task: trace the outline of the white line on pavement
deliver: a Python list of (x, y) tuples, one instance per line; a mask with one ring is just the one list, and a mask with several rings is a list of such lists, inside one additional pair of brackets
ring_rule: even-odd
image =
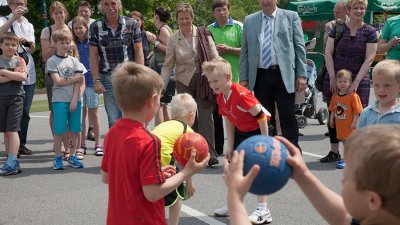
[(49, 118), (49, 116), (42, 116), (34, 115), (30, 115), (30, 117), (37, 118)]
[(303, 150), (303, 155), (306, 155), (318, 158), (323, 158), (324, 156), (312, 153), (308, 152), (304, 152)]
[(181, 211), (182, 211), (187, 214), (191, 216), (196, 218), (197, 219), (201, 220), (201, 221), (210, 225), (225, 225), (225, 223), (223, 223), (211, 217), (186, 205), (182, 205), (182, 207)]

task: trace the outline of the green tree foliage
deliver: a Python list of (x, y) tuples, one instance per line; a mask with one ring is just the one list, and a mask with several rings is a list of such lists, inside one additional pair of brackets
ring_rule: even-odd
[[(184, 1), (170, 0), (122, 0), (123, 9), (121, 14), (127, 15), (134, 10), (141, 12), (145, 18), (145, 29), (155, 33), (156, 29), (152, 21), (152, 16), (156, 7), (163, 6), (170, 10), (172, 13), (170, 24), (173, 29), (177, 29), (175, 18), (175, 7), (181, 2), (186, 2), (192, 5), (195, 13), (194, 24), (200, 26), (206, 26), (214, 21), (211, 10), (211, 4), (212, 0), (188, 0)], [(38, 79), (36, 87), (40, 88), (44, 87), (43, 76), (41, 68), (40, 43), (40, 35), (43, 28), (42, 23), (42, 11), (41, 13), (42, 0), (28, 0), (28, 13), (25, 15), (35, 28), (36, 46), (36, 51), (34, 55)], [(256, 0), (231, 0), (231, 9), (230, 7), (231, 16), (237, 20), (242, 21), (245, 16), (258, 10), (259, 10), (258, 1)], [(69, 13), (69, 20), (76, 16), (77, 10), (77, 6), (80, 0), (60, 0), (66, 7)], [(93, 13), (92, 17), (95, 19), (102, 17), (102, 15), (98, 10), (97, 5), (100, 0), (87, 0), (92, 6)], [(51, 3), (55, 0), (45, 0), (47, 9), (48, 25), (53, 24), (49, 12)], [(0, 15), (7, 15), (11, 12), (7, 6), (2, 6), (0, 9)], [(281, 3), (286, 2), (287, 4), (287, 0), (281, 0)]]

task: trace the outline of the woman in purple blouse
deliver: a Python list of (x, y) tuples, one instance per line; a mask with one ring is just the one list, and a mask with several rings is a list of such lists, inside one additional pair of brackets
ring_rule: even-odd
[[(335, 73), (341, 69), (346, 69), (351, 71), (353, 75), (352, 79), (352, 83), (348, 90), (348, 93), (355, 91), (360, 97), (363, 107), (368, 106), (369, 101), (370, 85), (369, 70), (375, 56), (377, 48), (377, 34), (375, 28), (363, 22), (367, 7), (367, 0), (349, 0), (347, 3), (347, 11), (349, 20), (345, 22), (343, 32), (340, 39), (335, 48), (334, 44), (336, 33), (336, 27), (333, 27), (328, 39), (325, 51), (325, 59), (327, 70), (325, 75), (323, 95), (323, 100), (329, 105), (332, 94), (337, 92)], [(331, 150), (327, 156), (321, 159), (321, 162), (330, 162), (337, 161), (341, 159), (338, 148), (339, 141), (336, 137), (336, 129), (328, 127), (330, 136)]]

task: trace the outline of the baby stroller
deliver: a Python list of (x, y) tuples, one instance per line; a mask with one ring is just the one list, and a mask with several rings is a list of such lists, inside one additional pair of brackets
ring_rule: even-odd
[(304, 128), (307, 124), (307, 118), (318, 119), (319, 124), (323, 125), (327, 123), (329, 115), (327, 108), (324, 107), (317, 110), (317, 105), (316, 107), (317, 99), (316, 101), (317, 91), (314, 86), (314, 82), (317, 75), (315, 67), (315, 63), (311, 60), (307, 58), (307, 83), (308, 87), (304, 92), (295, 97), (300, 99), (301, 103), (297, 104), (297, 108), (295, 112), (298, 125), (299, 128)]

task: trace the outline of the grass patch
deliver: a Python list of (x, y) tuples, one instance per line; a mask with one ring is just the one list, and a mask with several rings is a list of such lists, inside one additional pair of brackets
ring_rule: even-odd
[(36, 100), (38, 101), (33, 101), (32, 104), (30, 112), (40, 112), (49, 111), (48, 106), (48, 104), (47, 100)]
[[(32, 113), (35, 112), (42, 112), (49, 111), (48, 107), (48, 103), (47, 100), (35, 100), (37, 101), (33, 101), (32, 104), (30, 112)], [(102, 94), (99, 99), (99, 105), (104, 105), (104, 99)]]

